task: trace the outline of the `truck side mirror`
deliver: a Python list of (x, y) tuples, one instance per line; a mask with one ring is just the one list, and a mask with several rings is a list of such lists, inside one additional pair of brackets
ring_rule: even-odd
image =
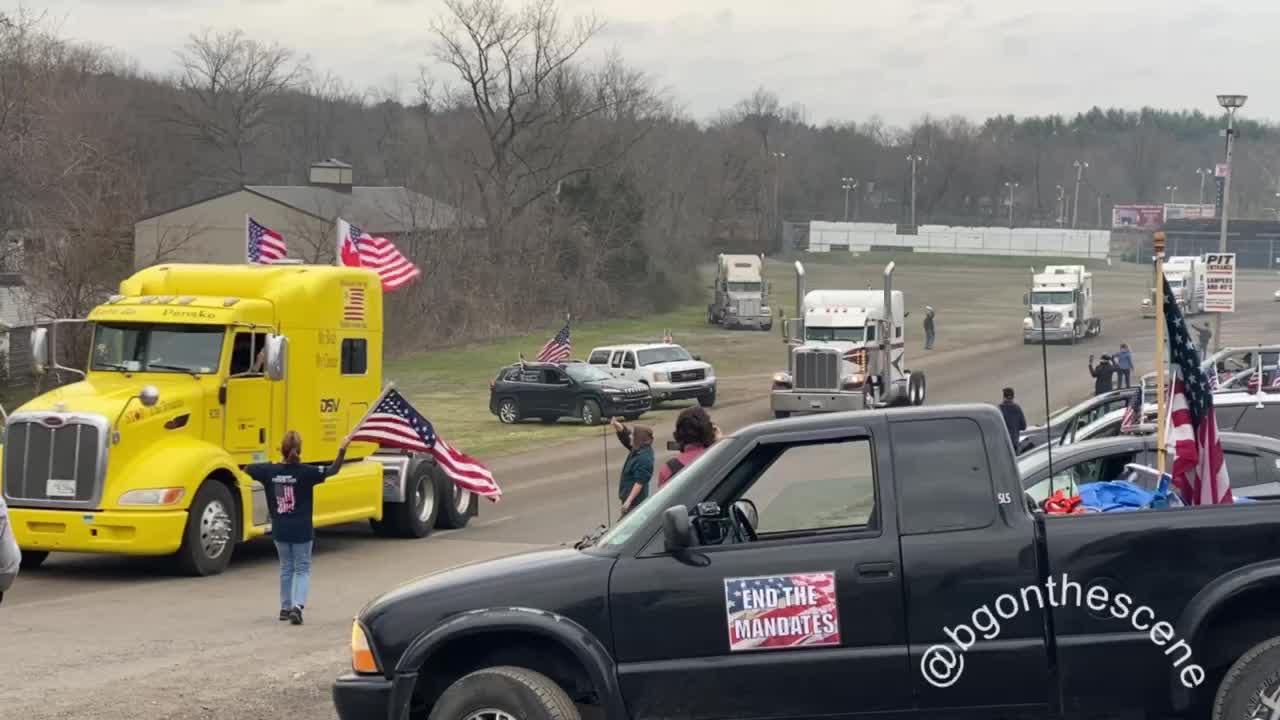
[(676, 553), (693, 546), (693, 534), (688, 509), (685, 505), (676, 505), (665, 510), (663, 514), (663, 527), (664, 547), (667, 553)]
[(41, 327), (32, 330), (30, 341), (31, 345), (32, 363), (32, 368), (35, 375), (40, 376), (45, 374), (48, 368), (48, 329)]
[(159, 390), (153, 385), (146, 385), (141, 390), (138, 396), (141, 403), (144, 407), (153, 407), (158, 403), (160, 396)]
[(288, 340), (285, 335), (267, 335), (264, 348), (266, 355), (264, 371), (271, 381), (281, 381), (286, 377), (287, 362)]

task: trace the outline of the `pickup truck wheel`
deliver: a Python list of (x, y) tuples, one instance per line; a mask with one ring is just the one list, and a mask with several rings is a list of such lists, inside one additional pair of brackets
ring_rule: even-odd
[(710, 408), (714, 406), (716, 401), (716, 392), (713, 388), (709, 393), (699, 396), (698, 401), (699, 405), (704, 408)]
[(545, 675), (524, 668), (501, 666), (482, 669), (466, 675), (448, 688), (435, 703), (428, 720), (580, 720), (578, 709), (563, 689)]
[(206, 576), (219, 574), (229, 565), (238, 533), (238, 525), (235, 515), (236, 507), (229, 489), (220, 482), (209, 480), (201, 486), (190, 506), (182, 543), (176, 557), (180, 571), (187, 575)]
[(436, 526), (442, 529), (463, 529), (475, 513), (478, 496), (474, 493), (460, 486), (445, 476), (437, 467), (435, 474), (437, 475), (436, 486), (440, 492), (437, 502), (440, 508), (437, 518)]
[(518, 402), (513, 398), (506, 398), (500, 401), (498, 408), (498, 416), (501, 422), (505, 424), (513, 424), (519, 421), (520, 415)]
[(46, 551), (22, 550), (21, 555), (20, 569), (27, 570), (31, 570), (39, 568), (45, 561), (50, 553)]
[(592, 426), (599, 424), (602, 418), (599, 404), (594, 400), (588, 399), (583, 401), (580, 410), (580, 417), (585, 425)]
[(1276, 671), (1280, 663), (1280, 637), (1274, 637), (1256, 645), (1239, 658), (1229, 669), (1218, 687), (1214, 701), (1211, 716), (1212, 720), (1224, 720), (1228, 718), (1254, 717), (1259, 697), (1265, 703), (1267, 699), (1275, 697), (1280, 688), (1280, 671)]
[(427, 536), (436, 524), (440, 504), (438, 500), (440, 496), (432, 470), (434, 465), (427, 463), (420, 463), (411, 470), (405, 490), (406, 498), (404, 502), (384, 503), (384, 517), (381, 523), (374, 525), (374, 531), (383, 536), (405, 538), (422, 538)]

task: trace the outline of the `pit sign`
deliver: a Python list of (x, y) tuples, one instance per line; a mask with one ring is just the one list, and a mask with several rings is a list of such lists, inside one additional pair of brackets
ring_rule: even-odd
[(1235, 312), (1236, 253), (1231, 253), (1205, 254), (1206, 270), (1206, 280), (1204, 308), (1206, 312)]

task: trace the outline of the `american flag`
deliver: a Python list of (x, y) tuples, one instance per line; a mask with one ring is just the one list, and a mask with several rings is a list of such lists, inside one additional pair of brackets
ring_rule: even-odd
[(452, 447), (436, 434), (431, 423), (423, 416), (395, 389), (388, 389), (367, 417), (351, 432), (350, 441), (375, 443), (380, 446), (430, 454), (448, 477), (461, 488), (496, 501), (500, 498), (501, 492), (490, 470), (478, 461)]
[(379, 275), (384, 291), (392, 291), (404, 286), (421, 275), (421, 271), (407, 259), (403, 255), (390, 240), (383, 237), (375, 237), (339, 217), (337, 224), (338, 230), (338, 244), (337, 261), (339, 265), (369, 268)]
[(284, 237), (279, 233), (274, 231), (246, 216), (246, 260), (252, 264), (272, 264), (287, 257), (287, 247)]
[(1166, 445), (1173, 453), (1172, 475), (1174, 485), (1187, 505), (1233, 503), (1233, 497), (1218, 430), (1209, 380), (1169, 285), (1164, 283), (1164, 308), (1172, 364), (1176, 366), (1169, 402)]
[(1138, 424), (1138, 420), (1142, 405), (1142, 390), (1139, 388), (1133, 392), (1127, 401), (1121, 423), (1121, 432), (1128, 432)]
[(536, 362), (553, 363), (562, 362), (570, 357), (572, 349), (570, 325), (567, 321), (563, 328), (546, 342), (536, 357)]
[(365, 320), (366, 299), (365, 292), (365, 288), (360, 286), (344, 286), (344, 295), (343, 319), (347, 321), (362, 322)]
[(665, 344), (674, 344), (673, 336), (670, 329), (664, 329), (664, 333), (662, 342)]
[[(1217, 390), (1220, 384), (1219, 376), (1216, 364), (1212, 364), (1208, 373), (1208, 382), (1211, 390)], [(1225, 379), (1229, 380), (1230, 376)]]
[(834, 571), (813, 573), (743, 578), (725, 578), (724, 583), (730, 651), (788, 648), (802, 646), (837, 646), (841, 643)]

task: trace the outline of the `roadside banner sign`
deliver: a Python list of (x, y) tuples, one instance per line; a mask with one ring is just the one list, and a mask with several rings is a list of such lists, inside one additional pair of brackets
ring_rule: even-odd
[(1206, 283), (1204, 309), (1207, 312), (1235, 312), (1236, 253), (1211, 253), (1205, 255), (1206, 271)]
[(1162, 225), (1165, 211), (1164, 205), (1154, 204), (1156, 205), (1114, 205), (1112, 213), (1112, 228), (1157, 228)]
[(1197, 219), (1214, 218), (1216, 214), (1216, 206), (1212, 204), (1180, 204), (1166, 203), (1164, 207), (1164, 221), (1184, 219)]

